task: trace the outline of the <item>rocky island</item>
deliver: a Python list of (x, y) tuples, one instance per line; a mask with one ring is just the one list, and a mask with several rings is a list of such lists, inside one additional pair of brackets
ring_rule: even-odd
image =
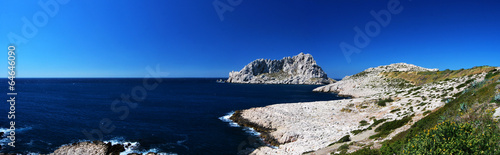
[[(242, 126), (250, 127), (261, 133), (261, 137), (265, 142), (275, 147), (264, 146), (256, 149), (250, 154), (324, 154), (353, 152), (357, 150), (364, 151), (375, 151), (367, 154), (378, 154), (382, 151), (386, 154), (401, 154), (403, 148), (411, 147), (407, 142), (417, 133), (426, 131), (418, 127), (431, 125), (439, 126), (438, 122), (453, 121), (466, 123), (475, 117), (478, 121), (491, 118), (493, 111), (499, 107), (500, 100), (499, 73), (500, 68), (485, 66), (468, 69), (440, 71), (436, 69), (430, 69), (404, 63), (398, 63), (369, 69), (354, 75), (345, 77), (341, 81), (314, 89), (315, 92), (331, 92), (353, 97), (349, 99), (300, 103), (293, 103), (279, 104), (236, 111), (230, 119)], [(382, 143), (390, 140), (393, 143)]]
[(225, 82), (232, 83), (240, 83), (263, 84), (304, 84), (319, 85), (330, 84), (335, 82), (335, 80), (328, 78), (327, 74), (323, 71), (321, 67), (317, 65), (313, 57), (309, 54), (301, 53), (297, 55), (292, 57), (286, 57), (280, 60), (259, 59), (255, 60), (247, 65), (241, 70), (239, 72), (233, 71), (229, 73), (229, 77)]

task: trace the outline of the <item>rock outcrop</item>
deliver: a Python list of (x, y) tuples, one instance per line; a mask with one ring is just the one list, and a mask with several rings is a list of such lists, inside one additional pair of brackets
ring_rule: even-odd
[[(50, 154), (57, 155), (77, 155), (75, 154), (82, 155), (118, 155), (124, 152), (126, 149), (131, 147), (129, 142), (129, 144), (125, 146), (124, 144), (114, 144), (113, 146), (111, 142), (94, 141), (92, 142), (84, 141), (86, 142), (82, 142), (74, 143), (70, 145), (64, 145), (60, 147), (52, 153)], [(156, 153), (150, 152), (146, 154), (149, 155), (156, 155)], [(128, 153), (132, 155), (137, 154), (138, 153)]]
[(74, 143), (70, 145), (68, 145), (62, 146), (55, 151), (51, 154), (58, 155), (62, 155), (79, 154), (83, 155), (86, 154), (91, 155), (89, 154), (98, 155), (107, 155), (108, 151), (108, 147), (105, 143), (101, 142), (93, 142), (95, 143), (89, 142), (80, 142), (78, 143)]
[(399, 83), (400, 81), (389, 82), (379, 73), (386, 72), (410, 72), (433, 71), (438, 71), (438, 69), (430, 69), (417, 66), (410, 64), (400, 63), (393, 64), (371, 68), (364, 70), (364, 71), (354, 75), (344, 77), (342, 80), (335, 83), (324, 86), (318, 87), (312, 91), (319, 92), (333, 92), (338, 94), (341, 96), (347, 96), (358, 97), (367, 96), (379, 93), (394, 90), (391, 86), (395, 83)]
[(313, 57), (309, 54), (299, 53), (301, 54), (291, 57), (286, 57), (280, 60), (259, 59), (255, 60), (247, 65), (239, 72), (233, 71), (229, 73), (229, 77), (226, 82), (233, 83), (242, 83), (265, 84), (319, 84), (317, 85), (326, 84), (330, 84), (336, 82), (332, 79), (328, 78), (326, 73), (322, 69), (321, 67), (317, 65)]

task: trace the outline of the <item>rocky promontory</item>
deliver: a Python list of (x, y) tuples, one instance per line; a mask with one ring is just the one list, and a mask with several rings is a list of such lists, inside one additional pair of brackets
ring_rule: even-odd
[[(383, 142), (391, 139), (398, 134), (411, 128), (413, 124), (441, 108), (460, 95), (472, 88), (480, 86), (486, 78), (500, 74), (497, 68), (486, 66), (468, 69), (439, 71), (435, 69), (429, 69), (405, 63), (397, 63), (389, 65), (371, 68), (354, 75), (345, 77), (339, 82), (317, 88), (316, 92), (337, 92), (354, 98), (329, 101), (320, 101), (314, 102), (278, 104), (241, 110), (236, 112), (231, 119), (241, 126), (255, 128), (255, 130), (262, 133), (261, 138), (274, 147), (264, 146), (255, 149), (251, 154), (302, 154), (306, 153), (321, 155), (339, 151), (341, 145), (348, 145), (348, 153), (365, 147), (380, 148)], [(377, 129), (388, 128), (388, 126), (392, 126), (384, 132)], [(348, 142), (344, 142), (347, 136)]]
[(264, 84), (308, 84), (317, 85), (330, 84), (335, 82), (335, 80), (328, 78), (326, 73), (322, 69), (321, 67), (317, 65), (313, 57), (309, 54), (301, 53), (297, 55), (292, 57), (286, 57), (280, 60), (260, 59), (255, 60), (247, 65), (241, 70), (239, 72), (233, 71), (229, 73), (229, 78), (225, 81), (231, 83), (241, 83)]

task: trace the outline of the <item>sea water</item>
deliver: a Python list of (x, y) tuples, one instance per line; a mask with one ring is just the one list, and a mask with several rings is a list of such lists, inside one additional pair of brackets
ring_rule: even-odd
[[(144, 85), (144, 80), (139, 78), (25, 78), (16, 81), (16, 130), (16, 148), (6, 145), (10, 142), (5, 133), (0, 142), (2, 148), (1, 152), (34, 153), (51, 153), (60, 146), (83, 141), (98, 140), (120, 144), (130, 145), (124, 153), (136, 152), (140, 153), (153, 152), (162, 152), (172, 154), (232, 154), (258, 147), (259, 143), (255, 143), (259, 134), (247, 128), (242, 128), (228, 120), (230, 114), (236, 110), (265, 106), (278, 103), (285, 103), (332, 100), (340, 99), (335, 94), (311, 92), (318, 85), (275, 85), (217, 83), (215, 78), (170, 78), (162, 79), (158, 86), (153, 89), (137, 89)], [(9, 105), (5, 103), (0, 105), (0, 126), (0, 132), (8, 132), (10, 121), (7, 117), (9, 110)], [(0, 87), (4, 88), (3, 94), (7, 94), (7, 79), (0, 80)], [(129, 102), (115, 102), (128, 98)], [(133, 100), (139, 96), (141, 100)]]

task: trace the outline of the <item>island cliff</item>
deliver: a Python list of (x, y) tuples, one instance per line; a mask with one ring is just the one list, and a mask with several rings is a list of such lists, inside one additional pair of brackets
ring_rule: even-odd
[(226, 82), (231, 83), (242, 83), (265, 84), (311, 84), (315, 85), (330, 84), (335, 82), (335, 80), (328, 78), (326, 73), (322, 69), (321, 67), (317, 65), (313, 57), (309, 54), (301, 53), (297, 55), (292, 57), (286, 57), (280, 60), (259, 59), (255, 60), (247, 65), (239, 72), (233, 71), (229, 73), (229, 77)]

